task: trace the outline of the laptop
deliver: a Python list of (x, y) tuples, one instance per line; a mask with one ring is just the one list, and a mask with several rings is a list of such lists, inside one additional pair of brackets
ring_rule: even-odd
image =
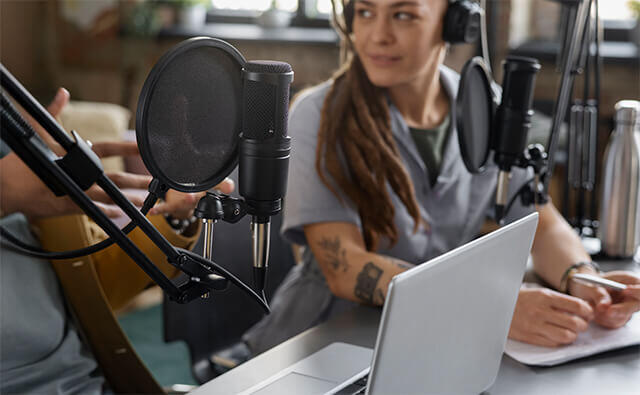
[(241, 393), (262, 395), (311, 394), (478, 394), (489, 388), (497, 376), (519, 290), (532, 244), (538, 220), (538, 214), (534, 213), (394, 277), (390, 283), (374, 349), (343, 343), (333, 343)]

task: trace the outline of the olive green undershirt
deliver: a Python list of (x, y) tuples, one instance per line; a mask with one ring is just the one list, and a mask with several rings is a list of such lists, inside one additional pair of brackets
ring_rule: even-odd
[(409, 129), (417, 149), (427, 169), (431, 185), (434, 186), (440, 173), (441, 166), (444, 153), (449, 134), (450, 117), (448, 114), (441, 124), (434, 128), (430, 129), (419, 129), (410, 127)]

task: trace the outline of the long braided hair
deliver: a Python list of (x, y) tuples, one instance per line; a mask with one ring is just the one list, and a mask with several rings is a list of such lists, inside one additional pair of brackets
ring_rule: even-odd
[(386, 237), (392, 245), (398, 241), (398, 231), (394, 221), (395, 208), (387, 189), (387, 182), (400, 199), (415, 222), (414, 233), (422, 223), (412, 181), (401, 160), (391, 129), (389, 110), (384, 89), (374, 86), (367, 77), (365, 70), (355, 51), (350, 35), (350, 21), (346, 21), (343, 13), (338, 12), (336, 2), (340, 1), (344, 10), (349, 0), (332, 0), (334, 25), (341, 37), (342, 53), (342, 67), (333, 75), (333, 83), (324, 101), (319, 128), (316, 156), (316, 169), (322, 182), (344, 203), (342, 197), (329, 179), (330, 176), (337, 186), (357, 207), (361, 221), (363, 234), (367, 250), (375, 252), (381, 237)]

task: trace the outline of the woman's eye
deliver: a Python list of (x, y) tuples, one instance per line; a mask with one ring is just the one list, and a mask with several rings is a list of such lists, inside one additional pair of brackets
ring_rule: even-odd
[(395, 19), (403, 21), (407, 21), (411, 20), (415, 18), (413, 14), (406, 12), (398, 12), (394, 14)]
[(362, 8), (356, 10), (356, 15), (359, 17), (365, 18), (369, 18), (372, 16), (372, 12), (371, 11), (367, 9)]

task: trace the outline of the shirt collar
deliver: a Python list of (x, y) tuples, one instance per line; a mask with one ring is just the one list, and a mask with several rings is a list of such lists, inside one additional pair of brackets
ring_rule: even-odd
[[(450, 100), (450, 113), (449, 136), (443, 156), (439, 178), (449, 179), (456, 165), (461, 164), (457, 131), (455, 116), (456, 112), (456, 101), (458, 89), (459, 77), (456, 72), (444, 66), (440, 66), (440, 80)], [(390, 114), (391, 125), (392, 133), (397, 142), (408, 152), (410, 157), (420, 168), (426, 175), (427, 170), (411, 136), (409, 128), (399, 111), (389, 97), (387, 96)]]

